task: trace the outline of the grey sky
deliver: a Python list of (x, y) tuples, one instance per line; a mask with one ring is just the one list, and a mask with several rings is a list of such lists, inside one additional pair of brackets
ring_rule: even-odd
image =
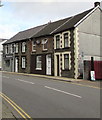
[[(0, 16), (2, 17), (0, 21), (1, 26), (0, 27), (0, 37), (6, 38), (10, 38), (11, 37), (18, 32), (22, 30), (23, 30), (36, 26), (47, 23), (51, 20), (51, 21), (55, 21), (61, 19), (71, 16), (72, 16), (79, 13), (91, 8), (94, 6), (94, 2), (93, 1), (91, 2), (52, 2), (54, 0), (49, 0), (50, 2), (46, 2), (46, 0), (42, 0), (45, 2), (4, 2), (4, 8), (0, 8), (1, 10)], [(2, 34), (2, 28), (4, 32)], [(5, 29), (3, 28), (4, 26), (5, 28)], [(2, 10), (3, 9), (5, 10)], [(4, 19), (5, 18), (7, 19)]]

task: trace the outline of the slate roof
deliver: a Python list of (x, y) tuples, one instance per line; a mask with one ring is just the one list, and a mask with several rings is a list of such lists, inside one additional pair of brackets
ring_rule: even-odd
[(37, 37), (49, 35), (64, 31), (65, 30), (67, 30), (74, 27), (75, 24), (77, 23), (84, 17), (94, 9), (93, 7), (92, 9), (90, 9), (81, 13), (71, 17), (64, 19), (54, 22), (50, 23), (43, 29), (39, 32), (32, 37)]
[(74, 27), (75, 24), (77, 23), (84, 17), (94, 9), (93, 7), (92, 9), (90, 9), (84, 12), (71, 17), (68, 21), (56, 30), (53, 32), (53, 34), (67, 30)]
[(34, 37), (38, 37), (43, 36), (50, 35), (50, 33), (52, 33), (55, 29), (56, 31), (56, 27), (57, 28), (61, 25), (63, 24), (71, 18), (71, 17), (63, 19), (53, 22), (49, 23), (46, 27), (33, 36)]
[(4, 44), (10, 43), (18, 41), (25, 40), (31, 38), (32, 38), (33, 34), (34, 35), (46, 26), (46, 24), (44, 25), (39, 26), (29, 29), (28, 29), (24, 31), (22, 31), (18, 33), (6, 42)]
[(53, 22), (43, 25), (38, 26), (24, 31), (22, 31), (18, 33), (6, 42), (5, 43), (5, 44), (14, 42), (23, 40), (28, 39), (34, 37), (39, 37), (49, 35), (56, 34), (56, 33), (64, 31), (74, 27), (75, 24), (77, 23), (84, 17), (94, 9), (93, 7), (92, 9), (90, 9), (86, 11), (71, 17), (70, 17), (60, 20)]

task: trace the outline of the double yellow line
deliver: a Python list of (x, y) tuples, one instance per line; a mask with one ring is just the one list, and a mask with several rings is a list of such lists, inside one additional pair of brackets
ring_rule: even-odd
[(20, 115), (20, 116), (26, 120), (29, 120), (27, 119), (32, 120), (32, 118), (23, 110), (21, 109), (23, 108), (21, 108), (14, 102), (8, 97), (4, 94), (0, 92), (0, 96), (13, 107)]

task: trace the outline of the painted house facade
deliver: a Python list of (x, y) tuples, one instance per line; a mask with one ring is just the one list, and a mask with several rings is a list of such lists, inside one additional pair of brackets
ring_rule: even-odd
[(100, 31), (100, 29), (102, 18), (102, 11), (99, 5), (98, 5), (93, 8), (89, 10), (77, 15), (72, 17), (68, 22), (55, 31), (54, 36), (54, 54), (55, 76), (60, 76), (69, 77), (78, 78), (83, 75), (84, 79), (88, 79), (90, 78), (91, 64), (91, 60), (93, 57), (94, 61), (94, 66), (95, 66), (95, 61), (96, 63), (98, 62), (101, 64), (97, 65), (96, 66), (96, 68), (94, 68), (95, 72), (96, 75), (98, 79), (102, 79), (101, 67), (99, 66), (102, 66), (102, 60), (101, 47), (102, 35)]
[(3, 51), (3, 43), (4, 43), (8, 40), (4, 39), (0, 39), (0, 70), (2, 70), (2, 63)]

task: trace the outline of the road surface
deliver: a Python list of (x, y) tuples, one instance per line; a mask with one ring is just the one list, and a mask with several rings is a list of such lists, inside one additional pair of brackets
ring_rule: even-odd
[(66, 83), (66, 82), (48, 79), (49, 78), (43, 78), (35, 77), (20, 75), (12, 74), (2, 73), (2, 93), (4, 93), (6, 95), (19, 106), (28, 114), (33, 118), (100, 118), (100, 89), (93, 88), (85, 86), (81, 86), (76, 84), (72, 84), (69, 82)]

